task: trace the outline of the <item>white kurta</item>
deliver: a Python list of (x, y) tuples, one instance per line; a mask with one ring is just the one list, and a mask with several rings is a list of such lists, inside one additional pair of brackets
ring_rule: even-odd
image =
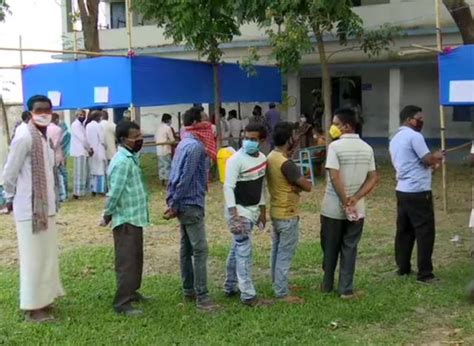
[(116, 126), (112, 121), (106, 120), (101, 120), (100, 124), (104, 132), (104, 136), (106, 149), (106, 158), (110, 161), (113, 157), (117, 151), (115, 137), (115, 132)]
[(48, 202), (49, 209), (48, 230), (33, 234), (32, 227), (32, 173), (31, 158), (32, 138), (27, 126), (18, 127), (11, 145), (11, 149), (3, 172), (5, 193), (7, 198), (13, 198), (13, 206), (16, 223), (19, 253), (20, 271), (20, 308), (24, 310), (36, 310), (52, 304), (56, 298), (64, 294), (59, 276), (57, 233), (55, 221), (56, 207), (53, 170), (54, 164), (54, 153), (49, 140), (43, 140), (43, 152), (46, 170)]
[[(474, 184), (472, 187), (472, 192), (471, 190), (472, 196), (472, 208), (470, 218), (469, 226), (470, 228), (474, 228)], [(472, 143), (470, 154), (474, 155), (474, 140)]]
[(88, 156), (89, 145), (86, 138), (86, 130), (82, 123), (77, 119), (71, 124), (71, 142), (70, 155), (73, 157)]
[(97, 121), (91, 121), (86, 127), (86, 135), (87, 141), (89, 145), (93, 150), (93, 154), (89, 161), (90, 175), (103, 176), (106, 174), (106, 160), (105, 142), (104, 133), (103, 129)]

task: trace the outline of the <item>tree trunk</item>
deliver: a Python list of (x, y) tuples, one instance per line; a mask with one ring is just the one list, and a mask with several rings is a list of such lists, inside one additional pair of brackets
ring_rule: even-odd
[(474, 19), (471, 12), (469, 4), (464, 0), (443, 0), (444, 4), (450, 13), (458, 28), (461, 34), (462, 38), (464, 44), (474, 44)]
[(84, 38), (84, 45), (86, 51), (96, 52), (100, 51), (99, 39), (98, 26), (99, 0), (79, 0), (78, 3), (79, 9), (83, 32)]
[(2, 95), (0, 95), (0, 110), (2, 113), (2, 119), (4, 124), (5, 125), (1, 127), (4, 129), (7, 140), (7, 144), (10, 145), (11, 141), (10, 131), (9, 128), (8, 117), (4, 101)]
[(322, 90), (324, 106), (324, 129), (326, 136), (328, 145), (330, 143), (331, 139), (329, 135), (329, 129), (331, 125), (332, 121), (332, 92), (331, 77), (327, 60), (323, 38), (317, 27), (313, 27), (313, 30), (316, 37), (318, 52), (320, 56), (320, 62), (322, 73)]
[(214, 97), (214, 116), (216, 128), (217, 136), (217, 147), (220, 148), (222, 143), (221, 132), (222, 131), (221, 127), (220, 110), (221, 106), (220, 87), (220, 83), (219, 72), (218, 67), (219, 67), (218, 63), (213, 63), (213, 75)]

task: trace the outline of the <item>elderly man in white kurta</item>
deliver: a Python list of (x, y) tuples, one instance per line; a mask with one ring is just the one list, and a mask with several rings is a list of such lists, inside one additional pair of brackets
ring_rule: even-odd
[(84, 110), (80, 109), (76, 111), (76, 119), (71, 126), (71, 145), (70, 154), (74, 159), (74, 175), (73, 194), (73, 198), (76, 199), (85, 195), (89, 188), (89, 165), (88, 167), (89, 152), (90, 148), (87, 142), (85, 126), (84, 122), (86, 118), (86, 114)]
[(54, 318), (52, 306), (56, 298), (64, 294), (59, 275), (57, 233), (55, 216), (57, 211), (56, 184), (53, 170), (55, 160), (51, 142), (47, 136), (46, 128), (51, 120), (51, 101), (45, 96), (37, 95), (28, 100), (28, 107), (32, 114), (32, 118), (26, 126), (19, 127), (11, 144), (11, 149), (3, 172), (5, 193), (7, 198), (7, 207), (9, 211), (13, 211), (17, 229), (20, 269), (20, 308), (25, 311), (27, 320), (37, 322), (44, 322)]
[(108, 164), (112, 159), (117, 151), (116, 140), (115, 132), (116, 126), (113, 121), (109, 119), (108, 111), (102, 111), (102, 119), (100, 123), (104, 133), (105, 144), (106, 148), (106, 156)]
[(93, 195), (98, 194), (106, 194), (106, 180), (105, 182), (106, 174), (107, 164), (105, 140), (104, 131), (100, 123), (102, 112), (94, 109), (89, 115), (88, 123), (86, 127), (86, 135), (87, 141), (91, 149), (91, 156), (89, 160), (90, 184), (90, 188)]

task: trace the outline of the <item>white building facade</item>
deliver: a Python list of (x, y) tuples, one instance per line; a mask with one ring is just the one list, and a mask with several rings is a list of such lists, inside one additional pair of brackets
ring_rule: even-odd
[[(435, 11), (435, 0), (354, 0), (354, 11), (363, 19), (366, 29), (374, 29), (385, 23), (402, 26), (403, 34), (389, 51), (378, 57), (369, 59), (363, 52), (350, 46), (342, 48), (331, 34), (325, 38), (333, 84), (333, 106), (337, 107), (342, 104), (343, 94), (349, 94), (360, 103), (365, 122), (363, 132), (368, 141), (385, 146), (389, 136), (395, 132), (399, 125), (398, 115), (403, 105), (414, 104), (422, 107), (426, 115), (424, 134), (436, 145), (440, 130), (438, 98), (438, 68), (435, 54), (413, 54), (401, 56), (398, 52), (413, 49), (410, 45), (414, 43), (436, 48)], [(285, 76), (282, 90), (293, 102), (281, 106), (282, 113), (291, 121), (297, 121), (302, 112), (311, 113), (314, 100), (311, 91), (320, 88), (321, 76), (318, 53), (304, 55), (300, 71)], [(199, 54), (187, 47), (176, 45), (171, 40), (164, 37), (163, 30), (144, 20), (137, 14), (133, 14), (132, 45), (135, 52), (140, 55), (149, 55), (196, 60), (200, 59)], [(126, 20), (124, 0), (106, 0), (100, 3), (100, 46), (103, 51), (114, 52), (126, 52), (128, 43), (125, 26)], [(270, 57), (271, 50), (265, 32), (256, 25), (243, 25), (241, 29), (241, 36), (235, 38), (233, 42), (221, 45), (224, 51), (223, 60), (229, 62), (243, 61), (250, 47), (256, 47), (261, 58), (259, 64), (274, 64)], [(454, 145), (473, 136), (469, 110), (445, 108), (448, 144)], [(178, 105), (168, 107), (146, 108), (141, 111), (142, 121), (147, 129), (156, 128), (159, 119), (164, 111), (175, 115), (185, 110), (190, 105)], [(442, 6), (443, 45), (454, 46), (462, 44), (458, 30), (446, 9)], [(72, 36), (72, 25), (68, 15), (74, 7), (73, 0), (63, 0), (63, 18), (64, 46), (71, 48)], [(224, 104), (227, 110), (239, 108), (243, 117), (250, 115), (253, 104)], [(474, 0), (468, 0), (468, 4), (474, 9)], [(81, 33), (77, 33), (79, 45), (81, 46)]]

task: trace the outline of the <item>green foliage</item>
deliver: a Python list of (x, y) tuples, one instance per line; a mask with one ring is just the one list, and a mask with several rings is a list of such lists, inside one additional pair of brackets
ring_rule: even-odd
[(234, 36), (240, 34), (239, 28), (239, 24), (234, 13), (234, 5), (232, 1), (212, 0), (135, 0), (133, 3), (135, 8), (144, 15), (145, 19), (155, 20), (158, 26), (163, 27), (166, 36), (173, 39), (177, 44), (185, 44), (190, 46), (208, 57), (208, 61), (213, 62), (218, 62), (222, 55), (222, 51), (219, 47), (219, 43), (231, 42)]
[(5, 15), (8, 13), (10, 13), (9, 6), (6, 1), (7, 0), (0, 0), (0, 22), (4, 21), (5, 19)]

